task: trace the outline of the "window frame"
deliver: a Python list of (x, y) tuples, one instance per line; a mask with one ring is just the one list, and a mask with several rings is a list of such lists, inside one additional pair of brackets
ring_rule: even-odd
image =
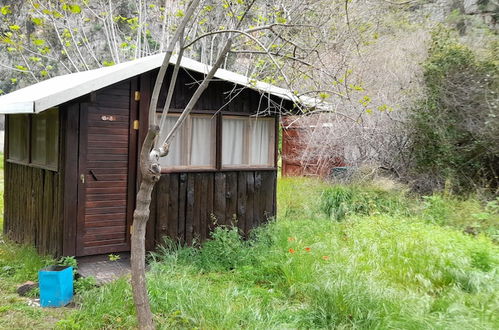
[[(5, 159), (7, 162), (16, 164), (25, 165), (29, 166), (30, 162), (30, 148), (31, 134), (30, 129), (31, 125), (30, 120), (30, 114), (8, 114), (6, 118), (6, 122), (7, 128), (5, 136), (6, 143), (5, 144), (6, 148), (6, 152)], [(25, 159), (19, 159), (11, 158), (11, 153), (12, 145), (11, 147), (12, 139), (11, 140), (12, 125), (11, 120), (14, 120), (13, 116), (19, 116), (19, 118), (23, 117), (23, 125), (24, 123), (26, 133), (23, 141), (18, 144), (25, 143), (26, 153)]]
[[(170, 167), (165, 167), (161, 166), (161, 174), (178, 173), (220, 172), (241, 171), (273, 171), (277, 170), (278, 138), (278, 118), (275, 116), (260, 116), (262, 117), (251, 116), (246, 113), (237, 113), (225, 111), (220, 111), (216, 112), (205, 110), (195, 110), (190, 113), (190, 116), (198, 116), (213, 117), (215, 128), (212, 138), (212, 143), (214, 143), (213, 155), (215, 163), (213, 167), (206, 167), (185, 165)], [(222, 134), (223, 118), (231, 117), (248, 121), (261, 119), (266, 120), (273, 120), (274, 123), (269, 142), (269, 152), (272, 151), (269, 165), (222, 165)], [(180, 109), (171, 109), (167, 115), (181, 116), (182, 110)], [(156, 114), (160, 119), (161, 112), (157, 110)], [(249, 152), (245, 157), (250, 158)]]
[[(202, 172), (217, 171), (217, 121), (216, 116), (204, 113), (191, 113), (185, 121), (182, 127), (180, 127), (178, 133), (188, 138), (180, 144), (183, 149), (186, 145), (187, 152), (182, 154), (182, 162), (188, 165), (165, 166), (161, 165), (161, 173), (188, 172)], [(190, 161), (192, 146), (191, 134), (192, 130), (192, 120), (194, 117), (211, 119), (211, 133), (211, 154), (212, 164), (207, 166), (197, 165), (189, 165)], [(177, 112), (171, 112), (166, 116), (178, 117), (182, 114)], [(162, 113), (157, 113), (159, 122)]]
[[(60, 156), (60, 146), (61, 132), (60, 113), (59, 108), (55, 107), (46, 110), (38, 114), (8, 114), (6, 138), (7, 142), (6, 156), (5, 158), (7, 162), (35, 168), (39, 168), (56, 172), (59, 172)], [(46, 111), (56, 111), (57, 121), (57, 125), (55, 135), (56, 135), (55, 140), (56, 149), (55, 154), (55, 162), (50, 164), (48, 163), (43, 164), (40, 162), (33, 161), (33, 128), (34, 116), (41, 114)], [(22, 115), (27, 116), (26, 120), (27, 132), (26, 136), (27, 142), (27, 160), (19, 160), (11, 158), (10, 141), (11, 128), (10, 121), (12, 117), (11, 116)], [(46, 132), (45, 143), (47, 143), (47, 130)]]
[[(226, 115), (222, 115), (220, 122), (220, 139), (222, 140), (220, 144), (220, 170), (273, 170), (277, 169), (277, 138), (278, 134), (277, 133), (276, 118), (272, 116), (261, 117), (249, 116), (241, 116), (230, 114)], [(239, 164), (231, 165), (223, 164), (222, 154), (223, 155), (223, 118), (232, 119), (237, 119), (245, 121), (244, 135), (243, 139), (244, 143), (243, 150), (243, 158), (246, 164)], [(258, 120), (273, 121), (271, 128), (269, 139), (269, 157), (270, 161), (269, 164), (250, 164), (251, 152), (251, 133), (252, 129), (251, 122)]]

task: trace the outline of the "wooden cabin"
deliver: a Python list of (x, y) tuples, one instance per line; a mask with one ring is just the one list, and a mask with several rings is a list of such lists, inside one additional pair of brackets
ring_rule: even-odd
[[(282, 165), (282, 176), (310, 176), (315, 177), (328, 178), (334, 175), (335, 169), (344, 169), (346, 165), (344, 158), (337, 156), (338, 152), (329, 154), (323, 154), (316, 150), (322, 151), (323, 146), (316, 145), (319, 141), (321, 134), (335, 128), (333, 122), (325, 122), (318, 116), (309, 116), (308, 118), (292, 116), (282, 117), (281, 123), (282, 127), (282, 151), (281, 155)], [(342, 146), (336, 146), (335, 150), (339, 150), (343, 152)], [(313, 136), (317, 133), (319, 138)], [(304, 153), (308, 156), (304, 158)]]
[[(147, 114), (151, 91), (164, 55), (160, 54), (113, 66), (56, 77), (0, 97), (0, 113), (6, 114), (4, 218), (4, 234), (13, 241), (35, 245), (40, 253), (81, 256), (128, 251), (130, 247), (130, 229), (138, 184), (138, 155), (148, 125)], [(215, 225), (237, 225), (244, 234), (276, 214), (276, 175), (278, 116), (282, 109), (293, 109), (293, 95), (289, 91), (263, 83), (251, 81), (246, 77), (224, 70), (219, 70), (172, 143), (170, 154), (161, 160), (162, 176), (154, 190), (147, 236), (147, 248), (152, 249), (166, 236), (185, 244), (206, 240)], [(183, 59), (170, 111), (164, 126), (171, 127), (210, 67), (189, 59)], [(171, 63), (158, 106), (158, 116), (163, 106), (173, 65)]]

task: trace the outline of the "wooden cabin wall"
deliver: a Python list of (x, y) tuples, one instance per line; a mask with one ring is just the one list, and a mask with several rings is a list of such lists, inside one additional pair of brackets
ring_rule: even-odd
[(15, 242), (34, 245), (40, 254), (62, 255), (63, 226), (62, 221), (62, 181), (60, 173), (49, 170), (6, 162), (5, 163), (4, 212), (4, 234)]
[(147, 242), (149, 243), (148, 249), (152, 249), (154, 245), (162, 242), (165, 235), (181, 243), (190, 244), (195, 240), (203, 241), (210, 237), (210, 233), (216, 225), (236, 225), (245, 236), (250, 230), (263, 223), (275, 215), (276, 189), (277, 172), (273, 170), (248, 171), (240, 171), (172, 173), (162, 175), (153, 192), (153, 197)]
[[(208, 86), (195, 105), (192, 111), (199, 112), (213, 112), (220, 111), (242, 115), (249, 115), (257, 113), (268, 115), (275, 115), (279, 113), (284, 109), (289, 110), (293, 109), (293, 103), (273, 96), (269, 99), (268, 94), (262, 94), (249, 88), (234, 88), (234, 84), (230, 82), (214, 79)], [(172, 110), (183, 110), (198, 87), (198, 83), (204, 79), (204, 75), (196, 72), (190, 72), (188, 73), (184, 70), (180, 70), (178, 76), (175, 89), (172, 100), (171, 107)], [(169, 68), (161, 90), (158, 102), (158, 109), (162, 109), (166, 99), (167, 89), (173, 68)], [(154, 86), (157, 70), (149, 74), (149, 82), (150, 86)]]

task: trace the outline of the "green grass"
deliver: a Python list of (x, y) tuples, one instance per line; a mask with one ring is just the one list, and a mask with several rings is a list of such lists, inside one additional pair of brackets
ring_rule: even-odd
[[(496, 213), (484, 203), (437, 195), (436, 200), (450, 201), (446, 208), (428, 198), (419, 199), (409, 196), (401, 189), (384, 189), (375, 184), (365, 187), (329, 187), (319, 181), (300, 179), (279, 181), (279, 219), (255, 231), (251, 240), (244, 242), (234, 228), (219, 228), (202, 249), (178, 247), (168, 242), (153, 258), (149, 275), (149, 292), (157, 323), (162, 328), (318, 328), (495, 329), (499, 327), (499, 248), (485, 231), (475, 236), (463, 233), (457, 216), (488, 212), (488, 220), (482, 220), (490, 228), (490, 221)], [(130, 288), (126, 278), (112, 284), (89, 291), (82, 297), (80, 309), (58, 324), (61, 328), (128, 328), (136, 326)], [(339, 203), (346, 209), (341, 219), (328, 212), (327, 203)]]
[(3, 220), (3, 154), (0, 154), (0, 329), (30, 329), (34, 328), (45, 329), (53, 328), (58, 320), (64, 317), (68, 309), (44, 309), (28, 305), (32, 301), (28, 298), (20, 297), (16, 292), (17, 287), (27, 281), (37, 281), (37, 274), (38, 270), (53, 262), (52, 258), (38, 255), (34, 248), (15, 244), (4, 240), (2, 236)]
[[(335, 186), (313, 179), (293, 178), (278, 180), (278, 219), (254, 231), (250, 240), (242, 240), (235, 228), (220, 227), (202, 248), (179, 247), (168, 241), (151, 259), (148, 277), (150, 297), (157, 324), (161, 329), (178, 328), (253, 328), (257, 329), (286, 328), (319, 328), (484, 329), (499, 329), (499, 249), (497, 242), (498, 200), (464, 199), (443, 194), (426, 197), (412, 196), (402, 187), (389, 182), (374, 182), (367, 185)], [(89, 290), (78, 296), (76, 309), (44, 309), (28, 306), (29, 299), (19, 297), (15, 292), (16, 286), (27, 280), (36, 280), (36, 271), (54, 260), (40, 256), (31, 248), (3, 241), (0, 245), (0, 328), (123, 329), (137, 327), (128, 277), (110, 284)]]

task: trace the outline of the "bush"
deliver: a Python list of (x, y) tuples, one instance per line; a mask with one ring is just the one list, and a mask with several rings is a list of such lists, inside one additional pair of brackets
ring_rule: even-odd
[(351, 215), (372, 215), (385, 213), (390, 214), (408, 214), (410, 206), (409, 202), (405, 197), (403, 191), (389, 191), (375, 187), (363, 186), (334, 185), (327, 188), (322, 192), (320, 208), (327, 217), (337, 221), (340, 221)]
[(427, 191), (437, 189), (442, 189), (445, 185), (457, 192), (468, 192), (472, 189), (483, 188), (493, 192), (498, 188), (499, 178), (499, 113), (498, 109), (499, 65), (492, 55), (490, 59), (477, 59), (473, 51), (456, 41), (447, 30), (440, 28), (434, 32), (428, 58), (424, 64), (424, 76), (426, 87), (426, 97), (415, 106), (409, 124), (412, 137), (412, 146), (409, 151), (415, 160), (415, 171), (424, 177), (419, 183), (417, 188)]

